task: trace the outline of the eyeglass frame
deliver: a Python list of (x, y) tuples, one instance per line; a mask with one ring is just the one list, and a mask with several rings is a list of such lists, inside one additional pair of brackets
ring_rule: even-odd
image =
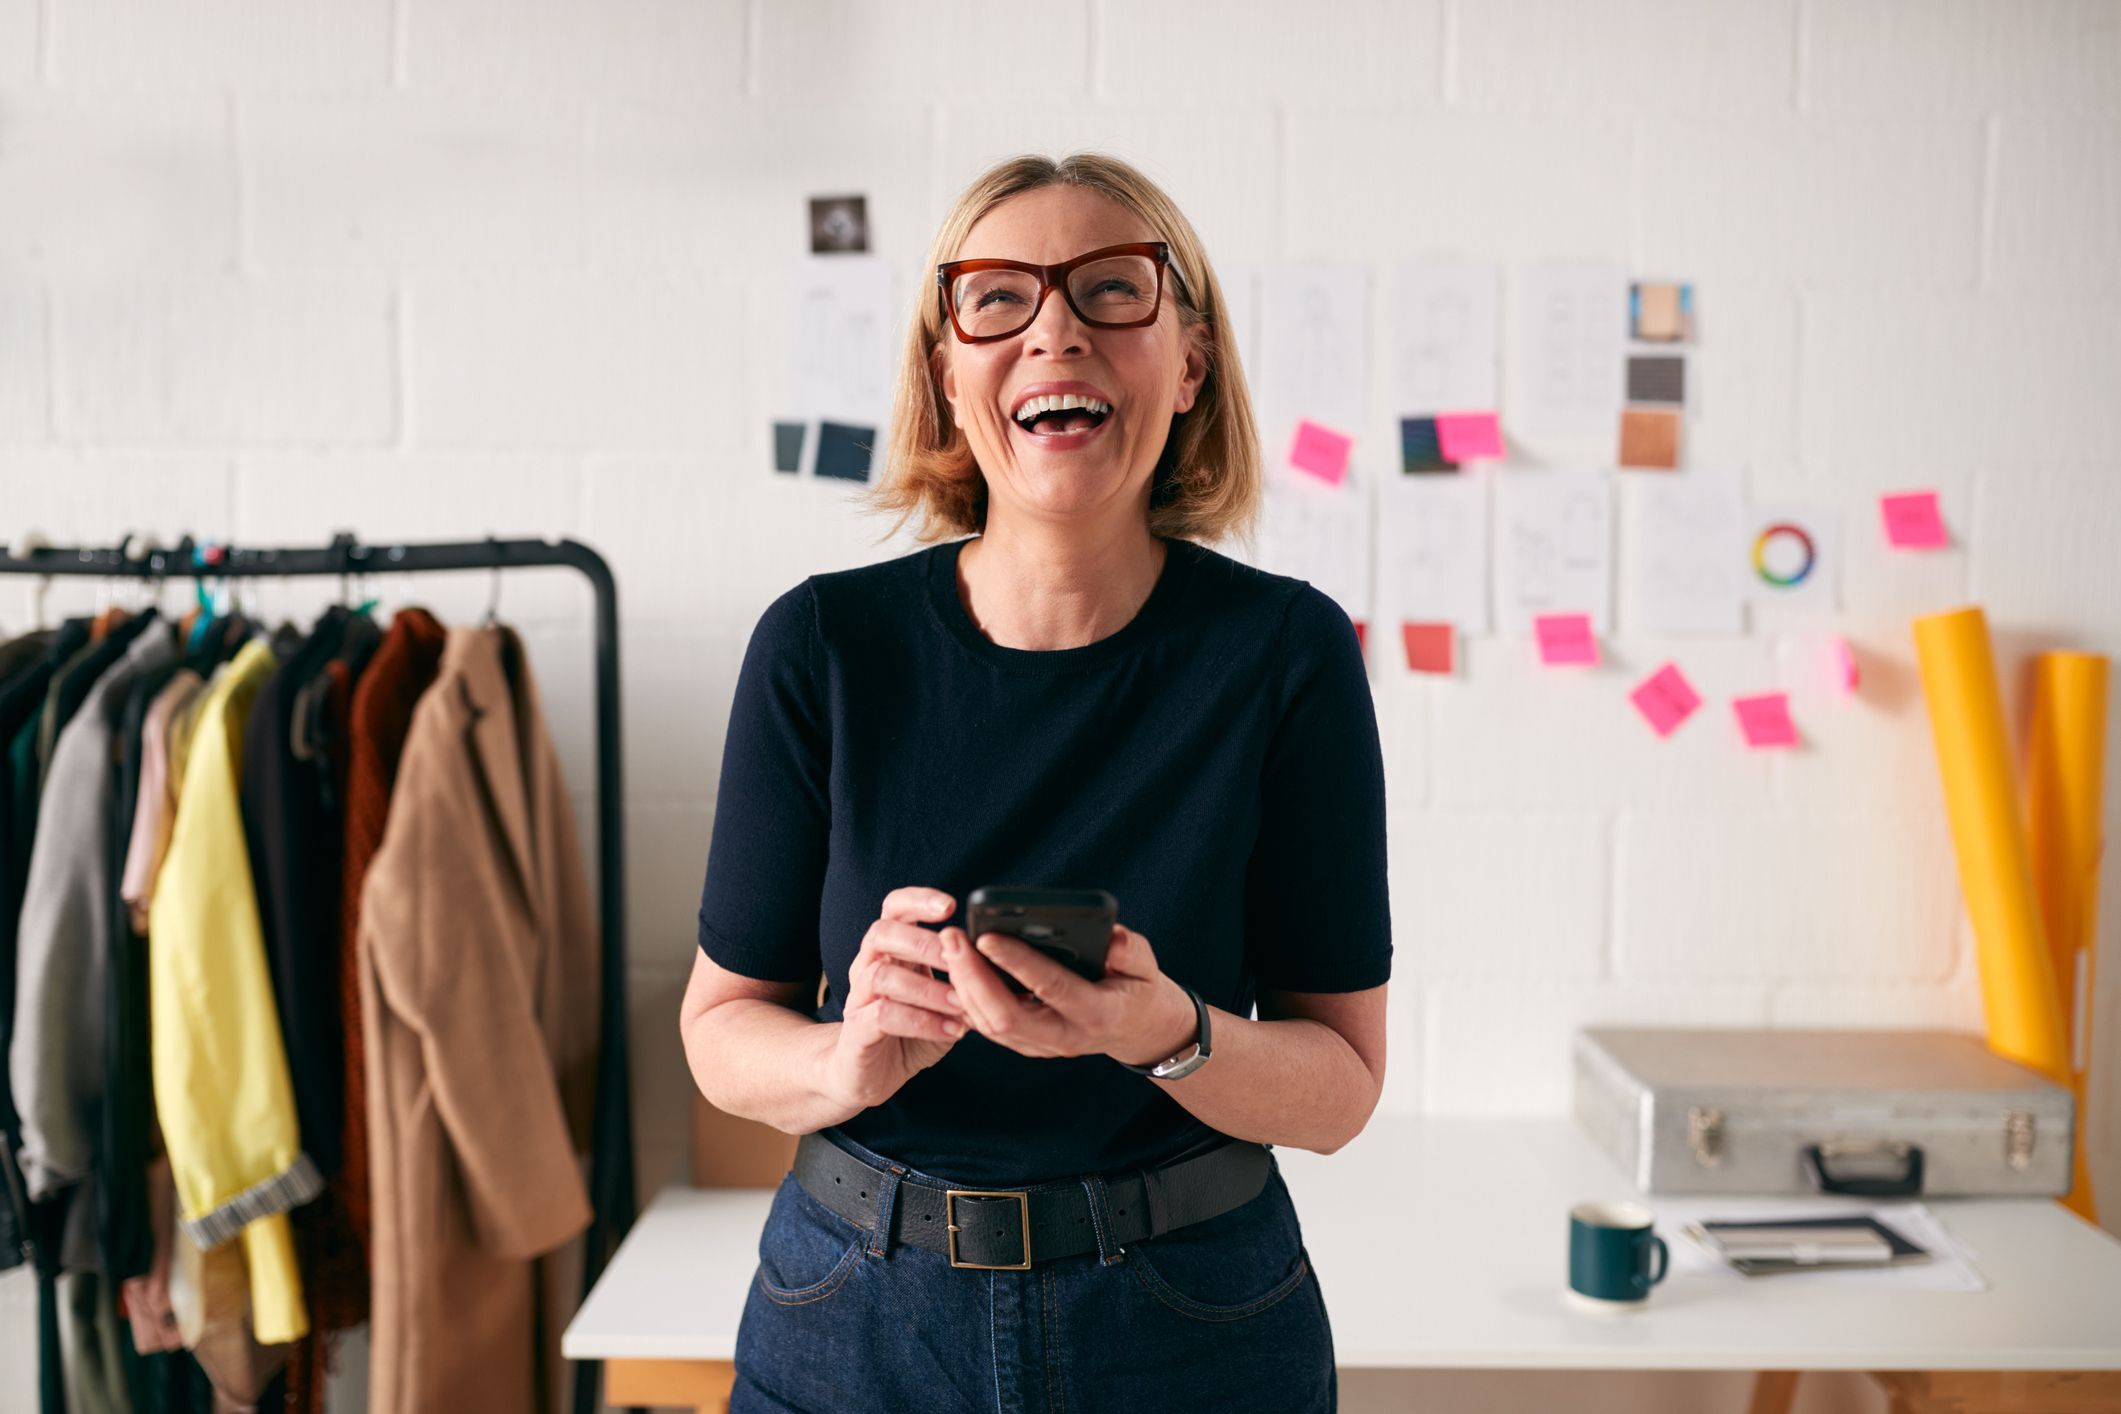
[[(1096, 328), (1120, 329), (1150, 326), (1160, 315), (1164, 269), (1170, 268), (1181, 298), (1185, 297), (1185, 279), (1172, 261), (1169, 243), (1162, 240), (1119, 244), (1092, 250), (1067, 261), (1047, 265), (996, 258), (977, 258), (945, 262), (936, 267), (938, 296), (944, 315), (960, 342), (977, 345), (1021, 335), (1036, 320), (1049, 293), (1058, 287), (1069, 307), (1082, 322)], [(1092, 319), (1079, 308), (1068, 286), (1068, 276), (1082, 265), (1117, 254), (1139, 254), (1153, 257), (1157, 272), (1156, 304), (1145, 318), (1117, 323)], [(950, 296), (950, 285), (960, 275), (988, 269), (1013, 270), (1036, 275), (1040, 282), (1037, 297), (1023, 325), (1006, 333), (969, 336), (958, 321)]]

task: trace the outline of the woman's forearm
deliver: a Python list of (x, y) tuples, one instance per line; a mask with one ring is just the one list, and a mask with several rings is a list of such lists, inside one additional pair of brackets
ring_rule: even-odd
[[(1380, 1094), (1378, 1080), (1346, 1038), (1324, 1023), (1307, 1018), (1264, 1020), (1241, 1017), (1211, 1006), (1211, 1058), (1192, 1074), (1169, 1080), (1146, 1077), (1144, 1083), (1157, 1085), (1204, 1124), (1237, 1138), (1330, 1153), (1362, 1131)], [(1196, 1032), (1190, 998), (1185, 998), (1186, 1021), (1180, 1034), (1190, 1038)], [(1185, 1047), (1183, 1041), (1163, 1052), (1169, 1055)]]
[(788, 1134), (807, 1134), (844, 1121), (860, 1111), (830, 1098), (821, 1087), (840, 1023), (818, 1021), (771, 1000), (734, 997), (686, 1020), (682, 1033), (688, 1064), (700, 1092), (722, 1112), (763, 1123)]

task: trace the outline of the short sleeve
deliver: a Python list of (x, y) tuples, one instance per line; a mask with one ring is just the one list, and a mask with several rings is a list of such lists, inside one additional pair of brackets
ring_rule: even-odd
[(1260, 988), (1308, 992), (1353, 992), (1384, 984), (1390, 976), (1391, 938), (1387, 876), (1385, 785), (1374, 701), (1355, 627), (1346, 612), (1324, 592), (1307, 584), (1296, 593), (1283, 620), (1279, 712), (1263, 764), (1260, 829), (1245, 875), (1246, 961)]
[(721, 967), (759, 980), (813, 982), (822, 973), (818, 919), (828, 849), (830, 732), (817, 671), (819, 632), (814, 590), (807, 580), (770, 603), (755, 627), (743, 660), (730, 713), (698, 923), (700, 948)]

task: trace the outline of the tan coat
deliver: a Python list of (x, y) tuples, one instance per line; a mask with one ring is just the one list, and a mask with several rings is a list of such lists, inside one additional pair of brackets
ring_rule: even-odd
[(570, 804), (519, 638), (506, 627), (450, 630), (437, 680), (418, 700), (380, 846), (362, 890), (359, 938), (373, 1201), (372, 1405), (391, 1412), (560, 1410), (569, 1384), (557, 1349), (560, 1324), (579, 1296), (581, 1233), (591, 1219), (585, 1177), (595, 1090), (600, 944)]

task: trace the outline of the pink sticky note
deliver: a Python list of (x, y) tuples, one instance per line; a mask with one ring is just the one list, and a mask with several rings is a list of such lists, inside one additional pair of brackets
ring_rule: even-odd
[(1942, 518), (1937, 492), (1932, 490), (1882, 495), (1880, 504), (1886, 536), (1891, 547), (1905, 549), (1940, 549), (1949, 547), (1949, 537)]
[(1461, 463), (1474, 459), (1499, 459), (1505, 454), (1496, 415), (1492, 412), (1439, 414), (1435, 419), (1439, 449), (1445, 460)]
[(1353, 439), (1308, 420), (1300, 420), (1289, 456), (1292, 465), (1332, 485), (1340, 485), (1345, 477), (1348, 458)]
[(1829, 665), (1833, 681), (1843, 694), (1853, 694), (1858, 689), (1860, 682), (1860, 666), (1852, 647), (1846, 639), (1838, 636), (1831, 640), (1829, 647)]
[(1700, 706), (1701, 699), (1675, 663), (1667, 663), (1631, 691), (1630, 700), (1660, 738), (1667, 737)]
[(1454, 670), (1455, 633), (1453, 624), (1446, 622), (1403, 621), (1402, 626), (1404, 649), (1409, 669), (1416, 672), (1450, 675)]
[(1755, 748), (1792, 747), (1799, 743), (1798, 734), (1789, 714), (1788, 699), (1785, 693), (1775, 692), (1746, 697), (1733, 698), (1732, 704), (1748, 745)]
[(1597, 643), (1589, 614), (1575, 613), (1535, 616), (1533, 623), (1541, 659), (1546, 665), (1594, 665), (1599, 661)]

